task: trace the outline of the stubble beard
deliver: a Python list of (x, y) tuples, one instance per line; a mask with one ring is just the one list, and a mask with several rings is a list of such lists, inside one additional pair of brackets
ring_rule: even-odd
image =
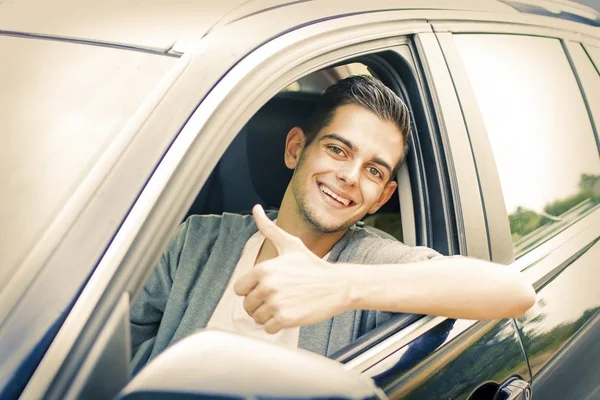
[(324, 234), (336, 233), (347, 230), (357, 222), (352, 220), (344, 222), (336, 226), (325, 226), (319, 219), (315, 212), (311, 208), (307, 193), (302, 188), (302, 183), (301, 183), (297, 173), (301, 168), (304, 161), (304, 152), (300, 157), (298, 164), (294, 171), (293, 175), (291, 179), (292, 183), (292, 193), (294, 197), (298, 213), (307, 223), (315, 233)]

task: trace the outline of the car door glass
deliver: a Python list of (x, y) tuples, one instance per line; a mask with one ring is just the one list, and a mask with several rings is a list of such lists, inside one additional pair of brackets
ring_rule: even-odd
[(3, 92), (0, 102), (0, 185), (2, 189), (0, 216), (0, 288), (25, 256), (97, 161), (104, 150), (177, 59), (143, 52), (54, 41), (0, 36), (0, 51), (4, 55), (0, 64), (0, 86)]
[[(600, 158), (590, 119), (577, 81), (559, 40), (548, 38), (511, 35), (488, 35), (463, 34), (454, 36), (457, 48), (461, 55), (476, 97), (488, 134), (499, 175), (509, 218), (515, 256), (522, 255), (596, 207), (600, 201)], [(493, 48), (493, 56), (481, 56), (490, 53)]]

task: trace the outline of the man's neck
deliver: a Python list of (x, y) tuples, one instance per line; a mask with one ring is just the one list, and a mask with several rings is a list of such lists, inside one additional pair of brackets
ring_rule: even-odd
[[(317, 256), (321, 258), (328, 254), (335, 244), (343, 237), (347, 230), (331, 233), (322, 233), (316, 232), (309, 224), (293, 207), (297, 207), (288, 198), (289, 194), (287, 191), (278, 214), (276, 223), (281, 229), (294, 236), (300, 238), (306, 247)], [(277, 257), (278, 253), (275, 247), (269, 240), (265, 240), (256, 259), (256, 263), (262, 262)]]

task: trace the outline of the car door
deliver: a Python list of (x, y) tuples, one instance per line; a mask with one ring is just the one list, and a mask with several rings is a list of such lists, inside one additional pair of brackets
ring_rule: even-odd
[(593, 283), (600, 278), (598, 267), (600, 228), (599, 194), (600, 166), (598, 131), (600, 79), (587, 47), (597, 44), (600, 37), (582, 25), (558, 21), (554, 29), (519, 25), (492, 26), (484, 24), (459, 24), (438, 26), (440, 42), (458, 92), (470, 135), (482, 189), (492, 260), (510, 264), (524, 272), (537, 291), (537, 304), (516, 322), (532, 376), (532, 393), (534, 398), (553, 399), (598, 398), (600, 349), (598, 345), (600, 296)]

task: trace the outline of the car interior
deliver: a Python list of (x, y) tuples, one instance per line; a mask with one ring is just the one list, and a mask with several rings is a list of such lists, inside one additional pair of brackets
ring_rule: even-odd
[[(291, 127), (298, 126), (303, 128), (314, 108), (318, 97), (327, 87), (336, 81), (355, 74), (366, 74), (376, 77), (393, 90), (405, 101), (414, 115), (408, 96), (408, 90), (395, 69), (380, 55), (369, 55), (341, 63), (306, 75), (284, 89), (262, 106), (240, 131), (223, 155), (189, 209), (184, 219), (194, 214), (250, 213), (254, 204), (260, 204), (267, 210), (274, 210), (278, 208), (293, 172), (285, 166), (283, 157), (286, 136)], [(368, 215), (357, 224), (383, 237), (401, 241), (410, 245), (431, 245), (423, 240), (426, 218), (419, 216), (427, 203), (427, 190), (420, 184), (411, 185), (411, 181), (416, 182), (423, 180), (417, 165), (420, 161), (415, 121), (420, 119), (418, 115), (412, 119), (413, 129), (406, 161), (397, 173), (398, 189), (389, 201), (373, 215)], [(422, 316), (405, 314), (391, 319), (332, 357), (342, 362), (378, 343)]]

